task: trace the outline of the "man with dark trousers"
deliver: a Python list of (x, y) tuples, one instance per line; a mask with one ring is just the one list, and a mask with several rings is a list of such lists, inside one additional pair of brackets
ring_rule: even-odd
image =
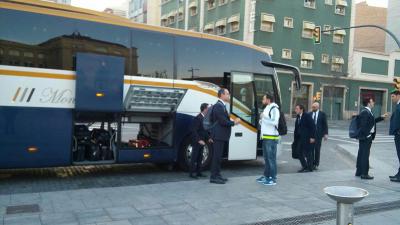
[(365, 97), (362, 101), (364, 108), (360, 111), (358, 122), (359, 120), (359, 148), (357, 157), (356, 172), (355, 176), (359, 176), (363, 179), (371, 180), (375, 177), (368, 175), (369, 169), (369, 162), (370, 150), (371, 146), (376, 134), (376, 123), (382, 121), (386, 116), (386, 114), (382, 116), (375, 118), (372, 111), (375, 103), (372, 97)]
[(218, 92), (218, 97), (219, 99), (212, 109), (212, 122), (216, 124), (211, 130), (211, 137), (213, 141), (213, 155), (212, 159), (211, 170), (210, 183), (223, 184), (227, 183), (227, 179), (222, 177), (220, 172), (221, 168), (221, 162), (224, 149), (228, 147), (228, 145), (231, 133), (231, 127), (239, 123), (241, 121), (238, 118), (233, 121), (231, 121), (226, 107), (226, 103), (228, 103), (230, 99), (230, 94), (228, 90), (222, 87)]
[[(395, 107), (390, 120), (390, 126), (389, 133), (390, 135), (394, 135), (394, 139), (398, 158), (400, 165), (400, 90), (396, 89), (391, 92), (391, 98), (393, 103), (397, 105)], [(393, 176), (389, 176), (390, 180), (394, 182), (400, 182), (400, 168), (399, 168), (397, 173)]]
[(208, 103), (203, 103), (200, 107), (200, 112), (193, 120), (191, 125), (192, 141), (192, 149), (190, 169), (189, 177), (196, 179), (199, 177), (205, 177), (201, 172), (201, 168), (203, 157), (203, 151), (204, 147), (207, 143), (212, 143), (208, 132), (204, 129), (203, 124), (204, 115), (208, 112)]
[(301, 163), (302, 169), (297, 172), (312, 172), (313, 168), (313, 161), (312, 156), (313, 146), (315, 142), (315, 126), (310, 114), (305, 112), (304, 106), (300, 104), (295, 106), (295, 111), (297, 115), (295, 125), (294, 137), (297, 144), (296, 147), (297, 151), (299, 154), (299, 159)]
[(309, 113), (312, 117), (315, 127), (316, 134), (315, 135), (315, 141), (314, 148), (312, 152), (313, 166), (313, 170), (317, 170), (319, 166), (320, 158), (320, 153), (322, 138), (326, 141), (328, 136), (328, 127), (326, 115), (324, 112), (320, 111), (320, 106), (318, 102), (314, 102), (312, 105), (312, 112)]

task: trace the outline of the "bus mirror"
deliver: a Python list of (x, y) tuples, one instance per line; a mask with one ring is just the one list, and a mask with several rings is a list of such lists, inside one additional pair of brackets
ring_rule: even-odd
[(287, 70), (291, 71), (294, 75), (296, 87), (299, 91), (301, 87), (301, 77), (299, 69), (297, 67), (286, 64), (279, 63), (266, 61), (261, 61), (262, 64), (267, 67), (272, 67), (276, 69), (277, 68), (285, 70)]

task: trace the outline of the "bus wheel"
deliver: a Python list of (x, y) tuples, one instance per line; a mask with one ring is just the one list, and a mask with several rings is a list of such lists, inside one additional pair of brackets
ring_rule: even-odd
[[(188, 171), (190, 166), (192, 151), (193, 149), (190, 136), (189, 137), (185, 139), (184, 143), (183, 143), (179, 153), (178, 163), (180, 168), (185, 171)], [(211, 163), (212, 153), (212, 149), (210, 145), (206, 145), (203, 149), (202, 169), (208, 169)]]

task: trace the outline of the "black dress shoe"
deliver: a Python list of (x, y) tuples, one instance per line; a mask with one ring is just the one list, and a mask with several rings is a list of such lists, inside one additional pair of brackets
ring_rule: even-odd
[(390, 179), (390, 181), (395, 182), (400, 182), (400, 176), (395, 176), (395, 177)]
[(229, 179), (221, 176), (217, 178), (220, 179), (224, 181), (225, 182), (229, 181), (227, 180)]
[(374, 177), (369, 175), (361, 175), (361, 177), (360, 175), (361, 179), (365, 179), (370, 180), (374, 179)]
[(192, 174), (189, 174), (189, 177), (194, 179), (198, 179), (198, 177)]
[(221, 179), (215, 178), (217, 179), (210, 179), (210, 183), (221, 184), (226, 184), (224, 183), (226, 182)]
[(201, 173), (199, 173), (198, 172), (197, 177), (207, 177), (207, 176)]
[(389, 176), (390, 179), (394, 179), (395, 178), (400, 177), (400, 174), (399, 173), (393, 176)]
[(298, 173), (302, 173), (305, 172), (306, 168), (301, 168), (303, 169), (298, 170)]

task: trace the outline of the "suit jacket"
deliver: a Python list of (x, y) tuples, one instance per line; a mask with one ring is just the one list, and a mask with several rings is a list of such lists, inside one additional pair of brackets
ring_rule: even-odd
[(216, 124), (212, 130), (212, 137), (214, 140), (225, 141), (229, 141), (231, 133), (231, 127), (234, 126), (234, 122), (230, 120), (229, 115), (226, 108), (224, 104), (219, 100), (213, 107), (212, 110), (212, 116), (213, 120), (211, 121), (216, 122)]
[(389, 134), (392, 135), (399, 135), (400, 133), (400, 102), (398, 105), (397, 103), (395, 110), (392, 115), (390, 121), (390, 125)]
[(193, 143), (197, 143), (201, 140), (205, 141), (206, 143), (209, 138), (209, 133), (205, 130), (203, 126), (203, 121), (204, 117), (200, 112), (193, 120), (190, 128), (192, 135), (192, 139)]
[[(316, 138), (321, 138), (328, 134), (328, 127), (326, 115), (324, 112), (320, 111), (319, 111), (317, 119), (316, 127), (315, 128), (316, 134)], [(315, 112), (310, 112), (310, 115), (314, 122), (313, 116), (313, 113)]]
[[(381, 121), (385, 119), (381, 117), (374, 118), (374, 117), (370, 111), (366, 108), (363, 108), (359, 115), (359, 126), (360, 130), (359, 137), (360, 140), (364, 140), (367, 139), (368, 136), (371, 135), (373, 141), (375, 139), (376, 133), (376, 123)], [(375, 126), (375, 130), (372, 134), (371, 131), (371, 130), (374, 125)]]
[(301, 120), (299, 115), (297, 116), (295, 126), (294, 137), (303, 144), (310, 144), (310, 138), (315, 138), (315, 133), (316, 135), (315, 129), (315, 125), (313, 120), (310, 114), (308, 113), (303, 113), (301, 118)]

